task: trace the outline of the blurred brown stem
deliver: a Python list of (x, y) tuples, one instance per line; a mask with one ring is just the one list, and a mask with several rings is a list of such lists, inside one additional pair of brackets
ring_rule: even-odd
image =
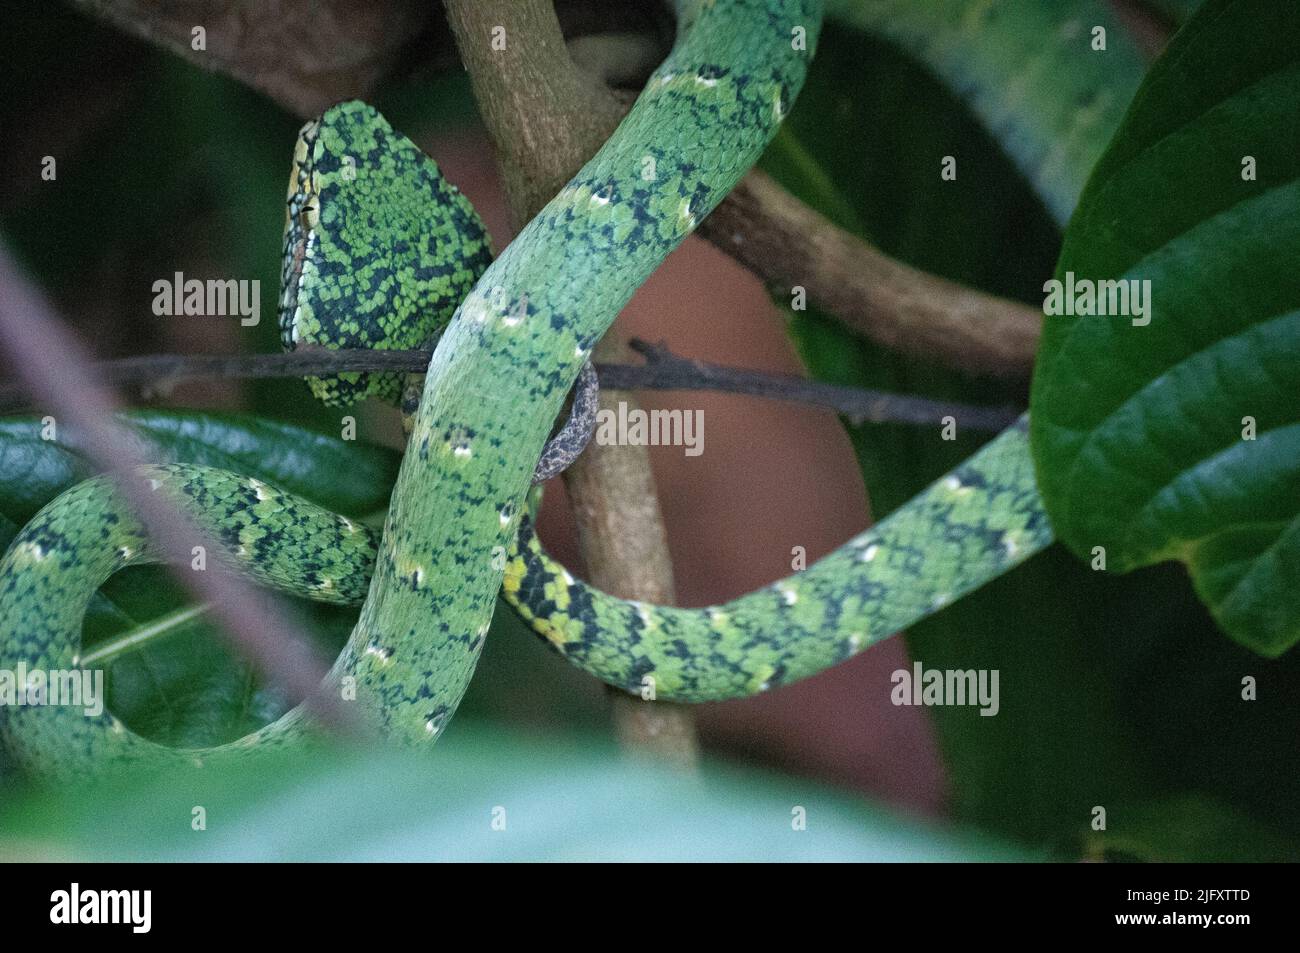
[[(602, 84), (593, 83), (572, 64), (551, 0), (445, 0), (447, 15), (501, 168), (515, 225), (526, 223), (597, 150), (616, 128), (625, 109)], [(671, 561), (646, 447), (607, 447), (593, 443), (565, 475), (590, 582), (617, 596), (671, 605), (675, 600)], [(685, 767), (696, 764), (699, 755), (691, 714), (684, 707), (644, 702), (621, 694), (614, 698), (614, 720), (620, 740), (630, 749), (650, 753)], [(594, 349), (593, 359), (605, 362), (623, 356), (624, 344), (609, 333)], [(602, 389), (601, 408), (635, 403), (630, 394)], [(492, 44), (493, 30), (503, 42)]]

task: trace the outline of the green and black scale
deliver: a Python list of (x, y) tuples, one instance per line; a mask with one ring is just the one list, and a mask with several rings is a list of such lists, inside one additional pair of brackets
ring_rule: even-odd
[[(302, 127), (296, 146), (288, 196), (279, 318), (282, 346), (287, 350), (318, 348), (416, 349), (431, 344), (491, 261), (489, 240), (481, 220), (465, 197), (441, 175), (436, 163), (367, 104), (349, 101), (331, 109), (325, 116)], [(314, 395), (330, 404), (348, 404), (369, 395), (394, 402), (401, 391), (402, 375), (347, 373), (310, 381)], [(299, 294), (303, 286), (318, 290), (312, 295)]]

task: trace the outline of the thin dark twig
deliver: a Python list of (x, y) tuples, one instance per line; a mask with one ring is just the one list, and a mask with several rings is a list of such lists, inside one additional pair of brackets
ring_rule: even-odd
[(667, 390), (705, 389), (807, 404), (833, 410), (855, 423), (906, 423), (922, 425), (938, 424), (950, 415), (960, 428), (983, 431), (1000, 431), (1016, 420), (1021, 411), (1007, 407), (984, 407), (861, 388), (854, 388), (813, 381), (798, 377), (726, 367), (678, 356), (662, 345), (632, 338), (628, 345), (647, 360), (645, 365), (597, 365), (602, 385), (614, 389), (637, 388)]
[[(1015, 408), (983, 407), (829, 384), (792, 376), (740, 369), (679, 357), (664, 346), (634, 340), (630, 345), (647, 359), (645, 365), (597, 363), (600, 386), (614, 390), (710, 390), (806, 404), (833, 410), (854, 422), (936, 424), (951, 415), (960, 427), (980, 431), (1001, 431), (1021, 413)], [(212, 377), (251, 379), (326, 375), (349, 371), (421, 372), (427, 368), (432, 352), (422, 350), (315, 350), (281, 354), (255, 355), (147, 355), (100, 362), (94, 368), (110, 383), (163, 387), (185, 379)], [(0, 386), (0, 405), (12, 407), (22, 392), (11, 386)]]
[(165, 560), (181, 583), (201, 602), (207, 603), (236, 648), (293, 699), (305, 702), (324, 725), (337, 729), (356, 727), (356, 722), (333, 693), (322, 689), (327, 667), (300, 630), (284, 613), (268, 605), (248, 584), (221, 568), (219, 559), (206, 572), (180, 570), (189, 564), (196, 544), (214, 553), (223, 552), (172, 501), (146, 487), (136, 469), (146, 462), (136, 453), (131, 436), (113, 422), (116, 405), (80, 342), (68, 333), (41, 292), (26, 279), (6, 249), (0, 246), (0, 349), (40, 403), (76, 432), (88, 456), (112, 476), (126, 502), (140, 517)]

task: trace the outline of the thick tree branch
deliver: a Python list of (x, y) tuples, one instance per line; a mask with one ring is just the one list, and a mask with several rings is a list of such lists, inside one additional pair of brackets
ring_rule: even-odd
[[(448, 16), (486, 126), (495, 146), (515, 224), (527, 222), (603, 144), (620, 122), (625, 108), (604, 87), (576, 69), (569, 55), (551, 0), (445, 0)], [(676, 602), (671, 563), (647, 450), (640, 446), (606, 447), (595, 443), (564, 474), (591, 583), (619, 597), (668, 604)], [(612, 695), (617, 733), (626, 745), (688, 767), (699, 759), (692, 717), (683, 706), (647, 705), (615, 691)], [(623, 344), (611, 333), (594, 348), (593, 359), (607, 362), (620, 356)], [(630, 394), (602, 389), (601, 409), (636, 403)]]
[[(209, 0), (171, 0), (164, 4), (142, 0), (73, 0), (77, 7), (127, 32), (165, 48), (204, 69), (230, 76), (260, 91), (290, 111), (304, 118), (314, 116), (339, 100), (368, 96), (397, 66), (406, 46), (435, 22), (431, 5), (421, 0), (301, 0), (294, 2), (215, 4)], [(193, 31), (203, 28), (201, 49)]]
[(446, 11), (486, 128), (497, 152), (510, 208), (520, 226), (533, 216), (610, 135), (621, 119), (623, 110), (602, 86), (590, 82), (573, 67), (550, 0), (446, 0)]
[(790, 302), (794, 287), (804, 288), (809, 301), (861, 335), (885, 347), (979, 375), (1027, 379), (1033, 363), (1042, 320), (1041, 311), (939, 278), (890, 258), (857, 237), (829, 222), (757, 169), (751, 172), (716, 211), (701, 223), (700, 233), (767, 281), (771, 291)]

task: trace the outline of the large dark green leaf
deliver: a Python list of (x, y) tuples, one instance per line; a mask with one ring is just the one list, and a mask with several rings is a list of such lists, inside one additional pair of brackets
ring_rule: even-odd
[[(255, 678), (160, 567), (136, 567), (113, 577), (90, 604), (82, 636), (89, 661), (106, 669), (110, 708), (127, 724), (149, 737), (172, 744), (197, 745), (231, 741), (281, 713), (284, 701)], [(152, 462), (183, 462), (220, 467), (260, 478), (336, 511), (362, 517), (385, 508), (399, 460), (395, 452), (316, 433), (282, 422), (242, 415), (163, 411), (133, 411), (120, 418), (138, 438), (141, 457)], [(44, 440), (41, 420), (13, 418), (0, 421), (0, 546), (7, 546), (15, 533), (47, 501), (94, 472), (71, 434), (56, 429), (55, 440)], [(351, 628), (352, 610), (295, 602), (291, 606), (326, 651), (336, 650)]]
[[(540, 737), (509, 740), (459, 719), (443, 741), (425, 756), (382, 751), (364, 755), (325, 751), (272, 754), (234, 767), (104, 781), (39, 791), (0, 812), (0, 858), (7, 860), (59, 858), (167, 861), (299, 860), (678, 860), (1025, 860), (1024, 853), (974, 837), (927, 828), (810, 783), (712, 768), (698, 778), (622, 756), (605, 744), (584, 747)], [(195, 806), (205, 811), (206, 830), (192, 829)], [(795, 829), (801, 813), (806, 829)]]
[[(1296, 749), (1294, 698), (1300, 691), (1300, 664), (1262, 660), (1224, 640), (1174, 567), (1157, 567), (1126, 576), (1093, 572), (1057, 546), (914, 628), (906, 635), (913, 657), (934, 668), (998, 668), (1016, 700), (991, 719), (957, 708), (931, 708), (947, 768), (953, 809), (961, 819), (1037, 843), (1073, 837), (1094, 807), (1149, 803), (1177, 791), (1204, 791), (1245, 818), (1268, 818), (1293, 835), (1300, 831), (1300, 749)], [(1037, 305), (1056, 259), (1058, 237), (1031, 194), (981, 128), (921, 70), (885, 46), (831, 25), (827, 28), (807, 86), (764, 166), (803, 199), (901, 259), (934, 272)], [(854, 338), (831, 319), (810, 312), (793, 315), (791, 330), (812, 373), (832, 381), (988, 403), (1024, 400), (1024, 393), (970, 380), (894, 355)], [(943, 441), (924, 427), (867, 426), (849, 428), (878, 519), (972, 452), (975, 440)], [(1160, 838), (1122, 808), (1111, 812), (1111, 831), (1131, 855), (1161, 857)], [(957, 182), (940, 183), (932, 156), (959, 151), (962, 158)], [(1245, 674), (1267, 687), (1255, 702), (1244, 703), (1239, 692)], [(1245, 834), (1236, 840), (1238, 860), (1261, 856), (1257, 840)]]
[[(1061, 316), (1048, 317), (1033, 392), (1033, 440), (1041, 490), (1060, 539), (1086, 559), (1102, 546), (1110, 569), (1121, 572), (1173, 558), (1186, 563), (1197, 591), (1228, 635), (1263, 655), (1276, 656), (1300, 639), (1300, 416), (1300, 127), (1300, 18), (1294, 6), (1259, 0), (1212, 0), (1177, 35), (1142, 87), (1124, 124), (1090, 181), (1068, 231), (1057, 271), (1057, 279), (1149, 281), (1149, 312), (1145, 317)], [(1246, 157), (1256, 164), (1257, 178), (1242, 176)]]
[[(139, 450), (146, 461), (158, 463), (181, 462), (218, 467), (255, 476), (331, 509), (354, 516), (363, 516), (384, 508), (396, 474), (398, 459), (396, 452), (336, 438), (279, 421), (245, 415), (182, 411), (139, 410), (122, 414), (120, 419), (140, 438)], [(0, 418), (0, 521), (0, 547), (6, 547), (18, 529), (54, 496), (95, 472), (79, 448), (75, 435), (55, 426), (51, 440), (43, 438), (43, 422), (34, 418)]]

